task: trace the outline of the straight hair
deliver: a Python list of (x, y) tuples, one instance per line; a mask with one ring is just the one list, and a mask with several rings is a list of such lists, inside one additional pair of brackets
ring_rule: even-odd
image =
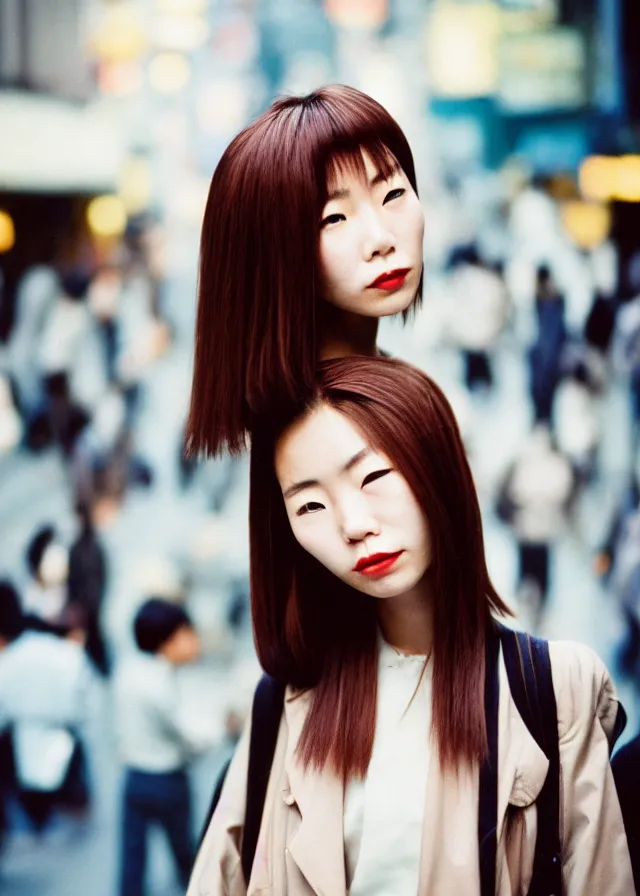
[[(188, 454), (216, 455), (226, 449), (235, 454), (242, 450), (256, 418), (296, 406), (313, 394), (318, 353), (318, 304), (322, 296), (319, 269), (320, 217), (327, 198), (327, 181), (345, 166), (364, 175), (363, 149), (367, 151), (380, 172), (387, 177), (398, 163), (417, 192), (417, 186), (412, 151), (399, 125), (380, 104), (354, 88), (332, 84), (303, 97), (284, 97), (274, 102), (267, 111), (235, 137), (222, 156), (212, 177), (201, 234), (194, 365), (186, 445)], [(421, 285), (414, 301), (420, 301)]]
[[(481, 763), (487, 752), (484, 701), (485, 641), (492, 614), (512, 615), (491, 584), (485, 558), (480, 511), (473, 479), (454, 414), (443, 392), (425, 373), (396, 359), (353, 357), (323, 362), (313, 400), (303, 413), (322, 403), (344, 414), (375, 448), (386, 454), (407, 482), (428, 521), (431, 533), (434, 605), (433, 678), (433, 736), (443, 768), (457, 769), (461, 763)], [(377, 692), (377, 616), (375, 599), (341, 582), (301, 547), (293, 536), (275, 470), (275, 448), (291, 419), (263, 428), (252, 436), (250, 514), (251, 566), (251, 605), (257, 654), (266, 672), (300, 690), (313, 689), (310, 708), (298, 747), (303, 766), (321, 768), (328, 762), (345, 780), (366, 775), (373, 745)]]

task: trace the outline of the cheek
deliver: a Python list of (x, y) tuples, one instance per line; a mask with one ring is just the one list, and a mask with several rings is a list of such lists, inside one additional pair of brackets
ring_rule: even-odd
[(292, 522), (292, 530), (295, 538), (302, 548), (330, 571), (335, 572), (340, 565), (342, 545), (339, 538), (328, 520), (302, 520), (296, 517), (296, 522)]
[(346, 288), (349, 276), (349, 272), (353, 270), (354, 262), (353, 256), (346, 231), (341, 234), (329, 234), (320, 241), (320, 262), (323, 279), (328, 284), (337, 288)]
[(406, 215), (403, 218), (402, 224), (404, 235), (409, 239), (413, 239), (415, 246), (421, 246), (424, 233), (424, 214), (418, 198), (414, 195), (412, 201), (406, 211)]

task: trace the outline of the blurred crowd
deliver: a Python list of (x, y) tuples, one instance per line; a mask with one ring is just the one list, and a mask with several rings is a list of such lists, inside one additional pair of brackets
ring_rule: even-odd
[[(54, 519), (42, 520), (24, 546), (23, 577), (1, 583), (0, 680), (1, 767), (0, 822), (3, 839), (16, 824), (42, 835), (58, 813), (84, 820), (91, 808), (90, 691), (99, 677), (109, 680), (116, 663), (111, 722), (125, 774), (122, 799), (121, 893), (141, 893), (147, 825), (155, 823), (165, 828), (181, 881), (187, 880), (195, 834), (186, 770), (196, 755), (237, 737), (248, 704), (231, 696), (223, 726), (195, 710), (189, 720), (182, 711), (190, 702), (178, 693), (174, 670), (220, 650), (223, 643), (190, 617), (189, 602), (198, 589), (210, 595), (201, 530), (187, 571), (178, 584), (160, 567), (127, 620), (135, 650), (122, 651), (104, 627), (111, 559), (102, 534), (115, 527), (131, 494), (154, 490), (155, 465), (137, 449), (136, 431), (155, 363), (175, 348), (172, 321), (164, 308), (161, 227), (148, 223), (131, 230), (107, 262), (56, 268), (40, 266), (26, 272), (19, 283), (14, 323), (2, 353), (2, 462), (9, 471), (11, 457), (55, 453), (63, 469), (69, 501), (76, 514), (73, 534)], [(601, 448), (607, 402), (614, 390), (624, 393), (628, 426), (616, 434), (619, 475), (610, 517), (601, 521), (598, 543), (587, 544), (586, 558), (614, 598), (626, 632), (619, 646), (619, 674), (640, 683), (640, 502), (638, 453), (640, 441), (640, 253), (631, 259), (623, 278), (633, 289), (623, 294), (616, 245), (610, 240), (589, 251), (576, 248), (559, 226), (557, 203), (543, 183), (523, 182), (510, 194), (490, 183), (481, 205), (471, 206), (463, 183), (444, 191), (434, 209), (435, 223), (453, 222), (437, 256), (428, 244), (425, 305), (413, 325), (425, 367), (441, 354), (459, 361), (459, 391), (452, 394), (472, 462), (476, 449), (478, 409), (501, 405), (504, 386), (496, 370), (504, 353), (514, 353), (525, 383), (527, 431), (497, 470), (488, 490), (490, 510), (511, 534), (517, 558), (512, 597), (523, 618), (536, 630), (544, 630), (545, 609), (553, 584), (553, 552), (560, 538), (578, 525), (581, 498), (602, 481)], [(198, 479), (199, 465), (179, 443), (175, 453), (177, 491), (205, 489), (210, 511), (220, 519), (234, 494), (238, 464), (221, 460), (210, 478)], [(234, 576), (224, 572), (224, 635), (232, 639), (248, 632), (246, 564)]]
[(14, 574), (0, 581), (0, 848), (13, 832), (45, 838), (61, 819), (82, 831), (91, 815), (97, 769), (90, 753), (101, 736), (96, 716), (106, 708), (99, 695), (107, 691), (108, 724), (123, 770), (121, 818), (121, 893), (142, 893), (146, 856), (146, 828), (156, 822), (166, 829), (181, 881), (186, 881), (195, 848), (195, 822), (189, 799), (186, 770), (196, 755), (236, 742), (246, 705), (234, 694), (216, 714), (203, 712), (200, 688), (180, 679), (180, 668), (219, 654), (227, 658), (234, 633), (246, 628), (248, 590), (246, 564), (222, 563), (225, 598), (217, 619), (207, 612), (197, 631), (185, 606), (188, 595), (215, 597), (219, 566), (215, 548), (222, 540), (215, 523), (236, 483), (236, 464), (226, 459), (208, 468), (185, 456), (182, 437), (175, 446), (173, 478), (178, 495), (196, 485), (206, 504), (196, 538), (179, 568), (165, 555), (141, 559), (134, 605), (125, 614), (126, 639), (108, 629), (104, 599), (115, 601), (112, 568), (119, 561), (106, 542), (119, 527), (127, 500), (159, 490), (157, 469), (136, 443), (154, 365), (172, 349), (172, 323), (162, 305), (163, 282), (161, 232), (156, 223), (133, 224), (106, 259), (90, 257), (81, 264), (38, 265), (26, 271), (18, 284), (13, 325), (0, 354), (2, 473), (11, 476), (12, 462), (19, 457), (36, 466), (38, 459), (54, 457), (73, 519), (42, 517), (23, 545), (22, 561), (4, 556), (3, 567)]
[[(256, 59), (246, 63), (232, 53), (248, 43), (252, 4), (228, 4), (214, 62), (239, 80), (221, 80), (217, 67), (208, 115), (215, 130), (206, 137), (206, 177), (195, 177), (186, 121), (193, 97), (177, 92), (160, 96), (153, 130), (166, 197), (155, 197), (159, 211), (134, 215), (106, 252), (76, 245), (71, 261), (67, 255), (29, 267), (9, 289), (0, 254), (0, 320), (11, 320), (0, 346), (0, 878), (16, 843), (26, 843), (27, 866), (62, 832), (94, 830), (105, 844), (90, 854), (104, 862), (105, 879), (115, 867), (122, 896), (141, 894), (154, 850), (147, 850), (147, 828), (163, 828), (177, 881), (185, 882), (199, 831), (218, 771), (241, 732), (258, 674), (249, 619), (246, 458), (202, 461), (183, 453), (193, 335), (198, 229), (180, 218), (178, 205), (202, 206), (213, 162), (251, 109), (265, 104), (273, 91), (312, 89), (333, 71), (328, 58), (345, 56), (347, 76), (390, 108), (406, 128), (416, 159), (420, 196), (426, 212), (424, 303), (403, 328), (385, 321), (379, 343), (393, 353), (425, 368), (443, 387), (458, 417), (485, 513), (489, 562), (496, 542), (507, 542), (510, 561), (493, 557), (492, 576), (523, 627), (545, 635), (583, 639), (584, 629), (554, 628), (549, 622), (554, 601), (563, 601), (574, 619), (583, 613), (583, 594), (558, 594), (556, 558), (568, 537), (579, 543), (571, 561), (580, 581), (598, 582), (596, 637), (613, 617), (616, 655), (604, 658), (637, 705), (626, 705), (633, 723), (640, 721), (640, 240), (623, 252), (615, 236), (581, 241), (566, 225), (558, 172), (537, 176), (522, 159), (508, 160), (499, 171), (447, 159), (416, 74), (413, 83), (401, 65), (404, 46), (412, 46), (421, 4), (396, 4), (409, 44), (390, 44), (330, 28), (319, 4), (259, 4)], [(117, 792), (117, 810), (104, 812), (104, 791)], [(29, 483), (29, 498), (14, 494), (12, 482)], [(12, 893), (35, 892), (18, 881)], [(316, 48), (331, 36), (331, 53)]]

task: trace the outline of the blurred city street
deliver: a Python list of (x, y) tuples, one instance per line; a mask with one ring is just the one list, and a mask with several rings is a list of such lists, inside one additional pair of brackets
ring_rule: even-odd
[[(305, 92), (332, 81), (352, 84), (378, 98), (401, 123), (414, 152), (425, 215), (425, 288), (422, 306), (407, 323), (383, 319), (378, 343), (388, 352), (422, 367), (441, 385), (456, 411), (480, 496), (490, 572), (497, 590), (517, 613), (516, 623), (549, 638), (581, 641), (596, 649), (612, 673), (629, 718), (622, 744), (640, 729), (640, 665), (621, 661), (628, 624), (608, 569), (599, 568), (631, 476), (640, 472), (631, 397), (632, 373), (613, 358), (617, 330), (601, 351), (585, 333), (597, 297), (629, 306), (640, 293), (638, 221), (625, 211), (640, 202), (620, 200), (622, 224), (613, 222), (606, 200), (584, 198), (579, 173), (585, 157), (614, 150), (589, 144), (592, 128), (575, 124), (587, 99), (554, 106), (523, 137), (478, 112), (479, 96), (467, 96), (444, 59), (427, 73), (426, 48), (432, 46), (426, 11), (459, 4), (412, 0), (346, 4), (355, 20), (331, 2), (185, 2), (207, 26), (205, 43), (165, 47), (149, 22), (171, 4), (68, 2), (65, 21), (81, 17), (94, 37), (79, 42), (87, 99), (102, 98), (99, 127), (127, 137), (118, 159), (141, 164), (148, 193), (125, 210), (121, 231), (72, 230), (91, 198), (125, 192), (120, 175), (107, 183), (78, 167), (79, 186), (26, 183), (0, 161), (0, 349), (0, 375), (17, 422), (16, 437), (5, 436), (5, 417), (0, 418), (0, 575), (26, 594), (37, 576), (27, 560), (28, 546), (39, 528), (51, 524), (60, 543), (69, 546), (77, 535), (76, 503), (90, 493), (96, 532), (108, 565), (100, 625), (114, 666), (133, 652), (132, 619), (144, 598), (159, 595), (186, 607), (203, 641), (203, 659), (180, 676), (216, 736), (190, 769), (196, 832), (201, 828), (220, 766), (232, 750), (233, 714), (246, 715), (260, 670), (254, 654), (248, 606), (248, 458), (183, 461), (184, 433), (191, 382), (200, 224), (210, 176), (226, 143), (279, 92)], [(0, 893), (10, 896), (115, 896), (118, 878), (122, 771), (115, 731), (112, 677), (93, 674), (86, 738), (91, 802), (86, 817), (61, 814), (38, 836), (17, 804), (10, 807), (8, 833), (0, 854)], [(549, 595), (532, 597), (518, 569), (518, 526), (498, 508), (514, 465), (532, 438), (536, 404), (530, 371), (546, 268), (557, 298), (561, 295), (566, 339), (554, 413), (547, 421), (576, 479), (561, 529), (550, 537)], [(18, 333), (29, 307), (55, 307), (70, 269), (87, 273), (80, 302), (89, 320), (69, 355), (70, 406), (86, 409), (85, 426), (69, 448), (54, 426), (41, 443), (36, 411), (55, 418), (51, 369), (42, 360), (33, 388), (25, 371), (39, 352), (45, 327), (24, 337), (27, 351), (18, 351)], [(456, 279), (463, 269), (497, 277), (506, 310), (484, 345), (467, 340), (474, 291)], [(585, 36), (601, 26), (602, 4), (549, 2), (502, 4), (548, 18), (531, 22), (531, 33), (563, 28)], [(79, 251), (25, 255), (20, 263), (2, 246), (4, 206), (15, 218), (16, 247), (25, 234), (21, 221), (63, 222), (60, 242)], [(152, 841), (148, 896), (179, 896), (168, 851), (160, 833)], [(595, 436), (572, 455), (581, 417), (559, 385), (584, 386), (584, 368), (597, 384), (586, 390)], [(118, 8), (124, 21), (147, 24), (130, 37), (143, 42), (121, 58), (105, 50)], [(46, 203), (58, 192), (69, 205), (59, 216), (21, 205), (21, 193), (38, 196)], [(586, 210), (578, 223), (564, 206), (569, 202), (607, 209), (606, 228)], [(3, 131), (3, 93), (19, 92), (15, 80), (0, 67), (0, 127)], [(151, 65), (169, 54), (188, 61), (189, 74), (181, 83), (179, 67)], [(15, 4), (0, 0), (0, 29), (18, 21)], [(599, 86), (612, 115), (616, 71)], [(471, 364), (481, 355), (491, 374), (475, 382)], [(449, 115), (448, 105), (467, 99), (470, 105)], [(468, 4), (497, 14), (500, 3)], [(554, 71), (569, 93), (571, 73)], [(76, 83), (70, 62), (59, 80)], [(573, 348), (580, 353), (577, 366), (565, 361)], [(120, 341), (111, 358), (113, 321)], [(487, 74), (481, 64), (467, 79)], [(565, 111), (569, 122), (552, 129)]]

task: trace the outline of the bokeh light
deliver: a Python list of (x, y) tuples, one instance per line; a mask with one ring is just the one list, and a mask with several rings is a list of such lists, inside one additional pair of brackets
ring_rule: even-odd
[(112, 195), (104, 195), (92, 199), (88, 205), (86, 213), (87, 221), (90, 231), (98, 238), (115, 238), (121, 236), (125, 231), (127, 220), (127, 213), (125, 204), (120, 196)]
[(141, 57), (148, 47), (148, 37), (140, 11), (135, 3), (129, 2), (117, 2), (103, 8), (99, 23), (89, 39), (89, 48), (96, 57), (102, 60), (112, 62), (125, 62)]
[(577, 246), (582, 249), (592, 249), (600, 245), (608, 237), (611, 225), (611, 214), (609, 208), (605, 205), (577, 200), (571, 200), (564, 203), (561, 208), (561, 218), (564, 228)]
[(154, 89), (161, 93), (170, 94), (176, 94), (183, 90), (189, 82), (191, 71), (188, 59), (179, 52), (161, 52), (154, 57), (149, 64), (148, 70), (150, 83)]
[(386, 20), (388, 13), (388, 7), (387, 0), (325, 0), (325, 9), (328, 17), (338, 26), (348, 28), (371, 28), (380, 27)]
[(432, 89), (438, 97), (477, 97), (489, 95), (496, 90), (499, 78), (498, 53), (498, 42), (501, 26), (500, 11), (496, 4), (489, 2), (481, 2), (471, 5), (460, 5), (446, 2), (434, 6), (429, 19), (426, 41), (426, 55)]
[(11, 250), (15, 244), (15, 227), (14, 222), (10, 214), (4, 210), (0, 210), (0, 253), (5, 253)]
[(143, 212), (150, 204), (152, 187), (150, 165), (147, 159), (134, 156), (128, 159), (123, 166), (118, 187), (118, 192), (128, 215), (134, 215)]

